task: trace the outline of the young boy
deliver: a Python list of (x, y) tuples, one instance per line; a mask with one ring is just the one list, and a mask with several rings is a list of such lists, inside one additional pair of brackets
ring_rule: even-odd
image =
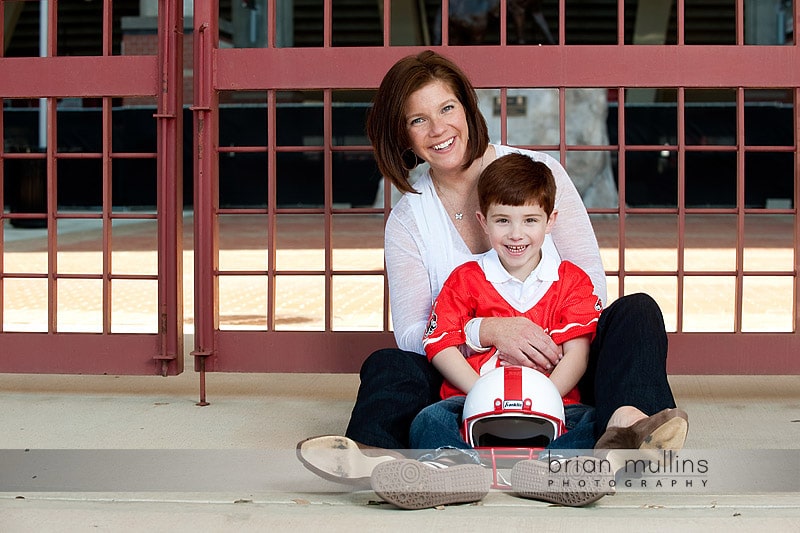
[[(434, 303), (423, 343), (428, 357), (444, 378), (441, 393), (442, 400), (421, 411), (411, 424), (410, 441), (412, 448), (435, 451), (422, 457), (421, 461), (451, 464), (480, 463), (477, 453), (463, 440), (460, 431), (465, 396), (482, 374), (500, 365), (495, 348), (482, 348), (479, 337), (480, 319), (488, 317), (524, 317), (541, 326), (563, 350), (562, 359), (548, 375), (564, 399), (567, 429), (593, 417), (591, 408), (581, 405), (577, 384), (586, 369), (590, 345), (602, 307), (588, 275), (573, 263), (561, 260), (542, 246), (557, 217), (554, 207), (556, 187), (552, 174), (546, 165), (521, 154), (510, 154), (493, 161), (481, 174), (478, 185), (480, 211), (476, 215), (493, 248), (476, 261), (463, 264), (452, 272)], [(463, 490), (459, 495), (432, 492), (433, 496), (410, 498), (392, 483), (398, 468), (405, 467), (404, 477), (412, 463), (407, 461), (390, 462), (377, 466), (372, 477), (373, 488), (383, 497), (402, 507), (413, 508), (480, 499), (479, 483), (474, 479), (462, 479), (473, 490)], [(594, 442), (590, 431), (586, 431), (587, 439), (571, 439), (569, 448), (592, 448)], [(582, 498), (576, 505), (584, 505), (599, 498), (602, 494)], [(554, 496), (557, 503), (575, 504)]]
[[(561, 261), (544, 247), (545, 235), (550, 233), (558, 215), (554, 209), (555, 183), (548, 167), (521, 154), (511, 154), (497, 160), (487, 167), (479, 179), (478, 190), (481, 211), (476, 214), (493, 247), (477, 261), (467, 263), (455, 269), (444, 285), (433, 306), (429, 323), (423, 342), (428, 357), (445, 379), (441, 389), (442, 401), (455, 398), (454, 403), (463, 405), (463, 399), (480, 375), (500, 365), (495, 348), (481, 348), (478, 332), (481, 318), (519, 316), (527, 318), (542, 327), (563, 350), (563, 357), (549, 375), (564, 399), (565, 405), (577, 404), (580, 399), (576, 386), (586, 369), (590, 345), (602, 307), (588, 275), (573, 263)], [(412, 424), (412, 447), (423, 449), (433, 449), (429, 440), (416, 435)]]

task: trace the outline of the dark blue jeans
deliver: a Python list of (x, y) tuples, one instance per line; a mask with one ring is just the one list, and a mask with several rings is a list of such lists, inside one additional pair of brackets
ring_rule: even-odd
[[(666, 373), (667, 339), (662, 314), (656, 302), (646, 294), (639, 293), (619, 298), (601, 314), (595, 338), (591, 345), (589, 367), (579, 385), (583, 404), (595, 406), (594, 440), (604, 432), (611, 414), (620, 406), (631, 405), (650, 415), (666, 408), (676, 407)], [(363, 363), (360, 374), (361, 382), (346, 434), (360, 443), (389, 449), (405, 449), (410, 447), (409, 432), (412, 420), (424, 408), (439, 400), (439, 389), (443, 378), (422, 355), (396, 349), (383, 349), (373, 353)]]
[[(465, 450), (471, 448), (463, 438), (461, 432), (465, 396), (455, 396), (435, 403), (423, 409), (413, 420), (410, 431), (410, 447), (419, 450), (436, 450), (440, 448), (453, 448)], [(552, 449), (586, 450), (594, 448), (594, 408), (581, 404), (565, 405), (565, 425), (568, 431), (546, 447)], [(481, 462), (477, 458), (475, 462)]]

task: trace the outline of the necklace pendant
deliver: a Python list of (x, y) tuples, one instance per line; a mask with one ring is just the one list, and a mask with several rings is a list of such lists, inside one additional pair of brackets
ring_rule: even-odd
[(462, 220), (463, 216), (463, 213), (459, 212), (458, 212), (454, 214), (456, 220)]

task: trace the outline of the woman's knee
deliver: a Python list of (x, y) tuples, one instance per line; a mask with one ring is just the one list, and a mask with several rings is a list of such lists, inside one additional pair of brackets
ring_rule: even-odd
[(411, 352), (389, 348), (375, 351), (363, 362), (360, 373), (362, 385), (366, 383), (373, 387), (397, 390), (414, 390), (423, 395), (431, 396), (429, 403), (437, 398), (442, 379), (440, 375), (424, 356)]
[(649, 314), (655, 312), (661, 314), (660, 307), (653, 297), (646, 293), (639, 292), (623, 296), (619, 298), (610, 305), (608, 309), (613, 309), (614, 311), (625, 310), (625, 312), (643, 312)]
[(423, 377), (425, 373), (420, 363), (425, 363), (429, 365), (423, 356), (397, 349), (386, 348), (378, 350), (369, 355), (362, 364), (360, 373), (362, 377), (377, 374), (381, 375), (388, 374), (396, 376), (418, 376)]
[(612, 322), (619, 325), (631, 323), (628, 327), (649, 331), (651, 327), (664, 330), (664, 323), (663, 314), (658, 303), (649, 295), (645, 293), (634, 293), (621, 297), (610, 305), (601, 316), (601, 322), (607, 323)]

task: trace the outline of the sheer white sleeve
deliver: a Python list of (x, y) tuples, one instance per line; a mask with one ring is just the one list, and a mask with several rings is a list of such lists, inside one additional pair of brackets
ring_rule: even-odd
[(560, 163), (550, 156), (546, 156), (557, 185), (556, 207), (558, 211), (558, 217), (551, 233), (553, 241), (562, 259), (570, 261), (582, 268), (590, 277), (594, 286), (595, 293), (605, 305), (608, 303), (605, 271), (602, 262), (596, 237), (584, 204), (575, 186)]
[(412, 220), (407, 211), (395, 208), (387, 221), (385, 232), (385, 251), (386, 271), (388, 276), (392, 322), (396, 341), (399, 348), (405, 350), (423, 354), (422, 338), (431, 310), (433, 295), (429, 280), (429, 274), (423, 260), (424, 252), (420, 234)]

